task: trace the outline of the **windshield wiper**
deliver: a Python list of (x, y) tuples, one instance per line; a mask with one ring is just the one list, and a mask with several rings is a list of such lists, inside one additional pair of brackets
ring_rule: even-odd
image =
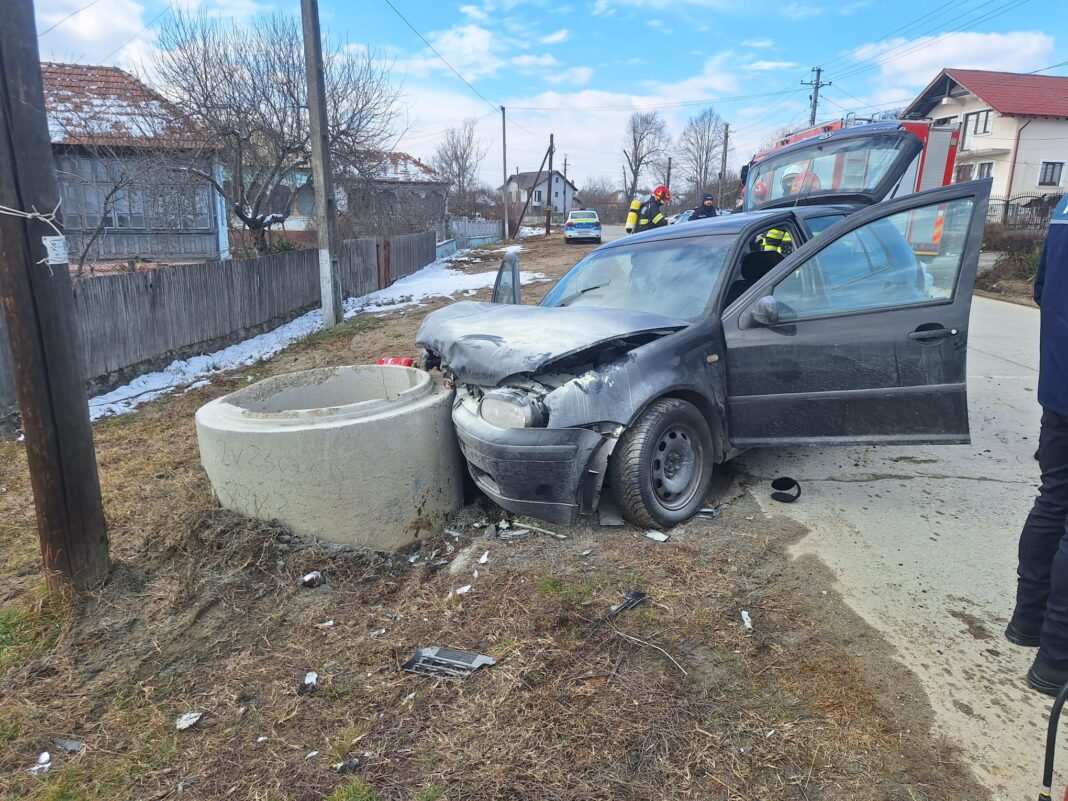
[(578, 291), (571, 294), (562, 299), (557, 305), (561, 307), (565, 306), (585, 293), (607, 286), (611, 281), (591, 286)]

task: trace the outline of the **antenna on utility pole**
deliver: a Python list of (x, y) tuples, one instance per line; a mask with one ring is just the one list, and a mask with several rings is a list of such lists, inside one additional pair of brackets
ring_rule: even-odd
[(803, 81), (800, 84), (814, 87), (810, 98), (811, 104), (809, 125), (815, 125), (816, 121), (819, 98), (819, 94), (821, 87), (831, 85), (832, 81), (824, 82), (821, 80), (822, 72), (822, 68), (818, 67), (811, 69), (815, 74), (815, 80), (807, 82)]

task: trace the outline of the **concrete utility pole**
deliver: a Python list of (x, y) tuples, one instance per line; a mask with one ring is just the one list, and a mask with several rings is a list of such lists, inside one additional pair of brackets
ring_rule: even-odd
[[(0, 300), (6, 317), (43, 559), (49, 589), (92, 588), (102, 581), (108, 569), (108, 542), (103, 512), (77, 327), (74, 323), (74, 303), (64, 238), (46, 222), (0, 211)], [(4, 24), (0, 27), (0, 206), (28, 213), (48, 214), (58, 207), (59, 198), (46, 115), (32, 0), (11, 0), (5, 6)]]
[(343, 320), (339, 264), (339, 246), (336, 215), (336, 200), (330, 163), (328, 114), (326, 104), (324, 70), (319, 21), (318, 0), (301, 0), (304, 45), (307, 80), (307, 92), (311, 138), (313, 177), (316, 204), (321, 300), (325, 328), (331, 328)]
[(726, 176), (729, 134), (729, 123), (725, 123), (724, 128), (723, 145), (721, 161), (721, 167), (719, 177), (719, 196), (717, 204), (717, 209), (722, 209), (724, 187)]
[(812, 69), (816, 76), (814, 81), (807, 82), (803, 81), (800, 84), (814, 87), (810, 98), (811, 104), (809, 125), (815, 125), (817, 116), (819, 98), (819, 94), (821, 87), (831, 85), (831, 82), (821, 82), (822, 68), (817, 67)]
[(553, 168), (554, 140), (554, 135), (550, 133), (550, 141), (548, 153), (548, 188), (547, 192), (548, 196), (548, 206), (546, 212), (545, 233), (547, 237), (550, 233), (552, 215), (555, 210), (555, 203), (553, 198), (554, 176)]
[(668, 155), (667, 165), (666, 184), (670, 191), (671, 182), (672, 162), (672, 157)]
[(506, 117), (505, 106), (500, 106), (502, 122), (502, 167), (504, 183), (502, 187), (503, 236), (506, 240), (511, 238), (509, 218), (508, 196), (507, 187), (508, 181), (506, 135)]

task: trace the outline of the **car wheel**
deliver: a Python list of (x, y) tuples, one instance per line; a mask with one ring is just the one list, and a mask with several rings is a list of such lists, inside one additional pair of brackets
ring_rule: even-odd
[(595, 243), (599, 245), (602, 244), (602, 239), (601, 237), (597, 237), (595, 240)]
[(713, 472), (713, 446), (708, 424), (696, 407), (680, 399), (668, 398), (655, 401), (633, 425), (624, 432), (611, 458), (610, 474), (615, 496), (625, 519), (632, 524), (643, 527), (670, 527), (692, 518), (703, 504)]

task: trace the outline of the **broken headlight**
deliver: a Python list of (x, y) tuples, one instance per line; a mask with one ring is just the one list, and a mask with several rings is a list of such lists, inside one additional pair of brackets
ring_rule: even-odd
[(545, 425), (545, 413), (542, 405), (527, 393), (521, 390), (508, 388), (490, 391), (485, 394), (480, 405), (480, 414), (484, 421), (499, 428), (521, 428)]

